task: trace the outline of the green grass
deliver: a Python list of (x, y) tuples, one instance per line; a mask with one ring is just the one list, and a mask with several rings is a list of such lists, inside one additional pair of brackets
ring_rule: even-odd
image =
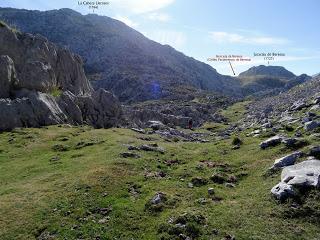
[(249, 101), (245, 101), (241, 102), (238, 102), (232, 105), (226, 109), (221, 111), (221, 114), (228, 119), (228, 121), (232, 122), (236, 122), (240, 120), (244, 115), (246, 111), (246, 106), (251, 102)]
[(6, 27), (7, 26), (5, 22), (0, 20), (0, 27)]
[[(61, 126), (53, 126), (39, 129), (20, 129), (0, 134), (0, 240), (23, 239), (35, 239), (46, 234), (54, 236), (58, 239), (126, 239), (178, 239), (175, 234), (182, 233), (191, 235), (196, 239), (223, 239), (226, 234), (234, 235), (238, 239), (320, 239), (319, 224), (306, 216), (295, 218), (285, 213), (290, 207), (285, 204), (278, 204), (270, 195), (270, 190), (280, 179), (279, 173), (271, 176), (264, 175), (275, 159), (291, 151), (280, 146), (265, 150), (260, 150), (258, 145), (264, 138), (245, 137), (246, 131), (238, 135), (242, 142), (240, 149), (232, 150), (232, 138), (220, 141), (213, 140), (207, 143), (177, 142), (168, 142), (153, 134), (154, 141), (141, 140), (142, 135), (127, 129), (94, 129), (84, 126), (75, 127)], [(167, 150), (164, 154), (149, 152), (139, 152), (141, 159), (121, 158), (119, 154), (128, 150), (123, 144), (138, 145), (156, 143)], [(233, 189), (213, 182), (209, 178), (215, 173), (229, 178), (237, 176), (238, 180)], [(166, 193), (166, 200), (160, 209), (150, 208), (148, 202), (158, 192)], [(237, 115), (232, 115), (231, 111), (243, 112), (245, 103), (240, 103), (222, 112), (231, 119), (238, 119)], [(206, 179), (208, 183), (198, 187), (189, 188), (188, 183), (195, 177)], [(155, 173), (160, 171), (164, 172), (166, 177), (146, 177), (146, 173)], [(210, 197), (207, 191), (209, 187), (215, 188), (214, 201)], [(182, 231), (174, 224), (186, 221), (186, 227)], [(173, 164), (167, 164), (169, 160), (178, 160)], [(216, 163), (210, 168), (208, 162)], [(312, 202), (307, 205), (312, 206), (316, 203)]]
[(54, 87), (50, 92), (50, 93), (53, 97), (57, 97), (61, 96), (62, 92), (62, 90), (57, 87)]
[(12, 25), (10, 26), (5, 22), (1, 20), (0, 21), (0, 27), (7, 27), (13, 32), (17, 34), (18, 34), (22, 33), (20, 31), (16, 26)]

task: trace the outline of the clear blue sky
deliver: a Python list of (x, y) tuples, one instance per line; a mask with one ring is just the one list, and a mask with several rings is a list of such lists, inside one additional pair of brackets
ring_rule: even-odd
[[(251, 63), (234, 63), (236, 75), (254, 65), (267, 64), (261, 57), (253, 57), (253, 52), (276, 52), (285, 53), (286, 57), (278, 57), (269, 65), (280, 65), (297, 74), (305, 73), (312, 75), (320, 72), (320, 48), (319, 44), (320, 36), (319, 26), (320, 20), (320, 0), (314, 0), (196, 0), (105, 0), (111, 2), (107, 6), (98, 8), (95, 13), (115, 18), (122, 21), (152, 39), (164, 44), (168, 44), (187, 55), (209, 64), (224, 74), (232, 74), (231, 69), (227, 63), (207, 62), (208, 58), (220, 54), (230, 54), (241, 55), (252, 58)], [(85, 14), (94, 12), (86, 6), (78, 6), (78, 0), (1, 0), (0, 7), (9, 7), (44, 10), (63, 8), (71, 8)]]

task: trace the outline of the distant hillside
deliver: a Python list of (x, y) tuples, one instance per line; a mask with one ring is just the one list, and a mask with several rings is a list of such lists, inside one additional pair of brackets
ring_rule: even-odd
[(246, 71), (239, 74), (239, 77), (242, 78), (246, 77), (262, 75), (265, 76), (270, 76), (288, 79), (295, 77), (295, 74), (294, 74), (283, 67), (279, 66), (269, 66), (259, 65), (261, 66), (256, 66), (252, 67)]
[(271, 95), (275, 94), (280, 91), (286, 90), (311, 79), (312, 78), (305, 74), (297, 76), (283, 67), (279, 66), (267, 66), (261, 65), (259, 66), (250, 68), (246, 71), (239, 74), (239, 79), (241, 83), (244, 95)]
[(149, 100), (173, 96), (177, 94), (176, 90), (190, 86), (199, 89), (214, 91), (233, 96), (241, 96), (240, 82), (235, 78), (219, 74), (211, 66), (186, 56), (167, 45), (162, 45), (148, 39), (138, 32), (119, 21), (104, 16), (92, 15), (82, 15), (70, 9), (55, 10), (42, 12), (7, 8), (0, 8), (0, 18), (12, 25), (25, 32), (40, 33), (55, 43), (68, 47), (73, 51), (81, 55), (84, 60), (86, 74), (93, 82), (95, 87), (102, 87), (113, 92), (124, 102)]

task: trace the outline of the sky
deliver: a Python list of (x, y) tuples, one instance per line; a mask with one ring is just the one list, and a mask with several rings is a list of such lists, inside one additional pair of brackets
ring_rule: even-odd
[[(99, 0), (99, 2), (109, 2), (109, 4), (101, 5), (96, 9), (91, 9), (82, 2), (97, 2), (93, 0), (84, 1), (73, 0), (1, 0), (0, 7), (9, 7), (29, 9), (46, 10), (65, 8), (71, 8), (83, 14), (94, 13), (111, 17), (121, 21), (143, 34), (147, 37), (163, 44), (168, 44), (187, 55), (210, 65), (220, 73), (233, 76), (233, 72), (228, 61), (207, 61), (221, 55), (232, 55), (241, 56), (251, 61), (230, 61), (236, 75), (253, 66), (262, 65), (283, 66), (297, 75), (305, 73), (311, 76), (320, 72), (320, 48), (319, 44), (320, 34), (319, 28), (320, 18), (319, 12), (320, 6), (320, 0), (190, 0)], [(280, 53), (285, 56), (278, 56), (269, 61), (260, 56), (254, 56), (254, 53)]]

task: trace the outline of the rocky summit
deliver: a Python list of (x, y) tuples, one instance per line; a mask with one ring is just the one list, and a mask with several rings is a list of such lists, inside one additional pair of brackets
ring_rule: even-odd
[(0, 124), (0, 130), (10, 130), (16, 127), (36, 127), (55, 124), (69, 123), (76, 124), (82, 124), (86, 123), (98, 127), (109, 127), (117, 125), (121, 116), (121, 108), (116, 98), (110, 93), (101, 89), (94, 91), (86, 77), (82, 65), (82, 61), (80, 57), (72, 53), (68, 49), (59, 48), (42, 36), (21, 33), (12, 29), (5, 24), (1, 24), (0, 29), (0, 81), (1, 85), (0, 98), (0, 109), (2, 117)]
[(311, 77), (305, 74), (297, 76), (283, 67), (279, 66), (267, 66), (261, 65), (256, 67), (253, 67), (244, 72), (240, 73), (238, 77), (241, 83), (243, 95), (250, 95), (258, 97), (271, 95), (275, 95), (283, 91), (285, 91), (299, 84), (309, 81)]

